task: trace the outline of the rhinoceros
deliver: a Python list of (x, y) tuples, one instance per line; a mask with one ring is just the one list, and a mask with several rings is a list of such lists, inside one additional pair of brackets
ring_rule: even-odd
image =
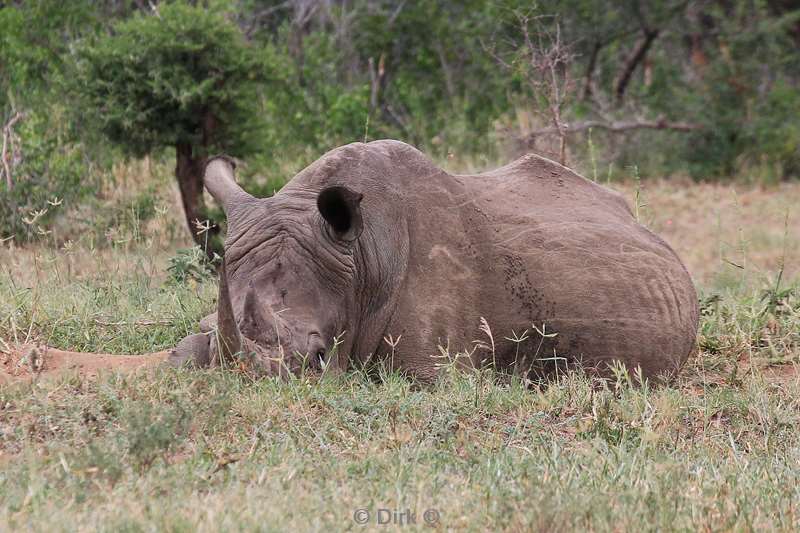
[(460, 366), (477, 367), (488, 364), (541, 377), (576, 365), (603, 377), (621, 364), (646, 379), (666, 380), (678, 371), (694, 347), (698, 323), (698, 299), (689, 273), (669, 245), (638, 222), (621, 195), (584, 178), (564, 166), (537, 155), (527, 155), (499, 169), (476, 175), (454, 175), (443, 170), (417, 149), (399, 141), (385, 140), (336, 147), (299, 173), (271, 198), (254, 198), (235, 182), (233, 161), (223, 156), (211, 159), (205, 168), (204, 185), (225, 211), (228, 222), (216, 313), (201, 321), (201, 333), (186, 337), (171, 354), (172, 364), (221, 365), (245, 362), (262, 374), (287, 376), (301, 372), (340, 372), (351, 366), (377, 360), (420, 381), (434, 380), (445, 359)]

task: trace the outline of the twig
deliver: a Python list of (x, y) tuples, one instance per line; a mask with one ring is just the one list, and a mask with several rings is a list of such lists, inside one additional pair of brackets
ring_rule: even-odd
[(94, 322), (99, 325), (104, 326), (130, 326), (128, 325), (138, 326), (170, 325), (174, 323), (174, 319), (150, 320), (122, 321), (111, 322), (99, 319), (95, 319)]
[(532, 94), (533, 111), (541, 116), (554, 126), (547, 131), (558, 134), (559, 140), (559, 162), (566, 165), (567, 138), (563, 113), (567, 102), (571, 99), (574, 86), (569, 67), (573, 57), (570, 48), (563, 40), (560, 25), (556, 17), (553, 30), (548, 29), (542, 21), (553, 17), (543, 15), (530, 17), (527, 13), (517, 12), (516, 14), (522, 37), (522, 43), (513, 45), (515, 51), (510, 62), (505, 60), (490, 47), (484, 46), (491, 56), (503, 67), (509, 70), (516, 70), (522, 65), (525, 77)]

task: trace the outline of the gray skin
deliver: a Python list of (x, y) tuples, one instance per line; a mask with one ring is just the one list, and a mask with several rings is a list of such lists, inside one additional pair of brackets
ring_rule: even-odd
[[(668, 378), (678, 371), (694, 347), (698, 323), (697, 297), (690, 275), (669, 245), (637, 222), (621, 196), (547, 159), (530, 154), (500, 169), (477, 175), (452, 175), (439, 168), (417, 149), (396, 140), (349, 144), (331, 151), (294, 177), (272, 198), (256, 199), (235, 184), (233, 163), (224, 157), (212, 159), (206, 168), (205, 186), (225, 209), (229, 222), (217, 313), (200, 322), (203, 333), (186, 337), (172, 353), (172, 364), (191, 362), (199, 366), (238, 364), (268, 375), (317, 371), (340, 372), (359, 362), (381, 360), (423, 382), (436, 378), (443, 350), (463, 366), (490, 364), (541, 377), (577, 365), (607, 377), (616, 361), (652, 380)], [(484, 318), (492, 337), (480, 327)]]

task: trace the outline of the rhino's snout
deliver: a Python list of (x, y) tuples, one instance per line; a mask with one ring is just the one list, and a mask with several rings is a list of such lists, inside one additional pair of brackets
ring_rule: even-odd
[[(280, 353), (292, 360), (297, 359), (296, 364), (284, 359), (282, 366), (286, 366), (298, 371), (304, 366), (312, 371), (321, 371), (330, 363), (332, 355), (318, 330), (314, 329), (304, 336), (305, 345), (292, 346), (295, 336), (286, 322), (276, 317), (268, 323), (264, 322), (264, 316), (259, 316), (260, 320), (253, 320), (253, 316), (246, 316), (243, 321), (242, 333), (245, 344), (255, 353), (263, 356), (262, 365), (267, 369), (267, 373), (279, 374), (278, 369), (272, 369), (271, 361), (281, 361)], [(200, 322), (200, 330), (202, 334), (188, 336), (180, 342), (172, 352), (169, 362), (175, 366), (190, 364), (200, 367), (213, 365), (217, 326), (217, 312), (203, 318)]]

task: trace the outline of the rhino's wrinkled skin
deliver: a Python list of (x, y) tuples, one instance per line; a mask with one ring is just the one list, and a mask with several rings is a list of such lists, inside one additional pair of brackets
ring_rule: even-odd
[[(203, 330), (218, 332), (186, 338), (172, 356), (176, 363), (192, 358), (198, 364), (220, 364), (245, 354), (267, 375), (327, 368), (339, 372), (355, 362), (380, 358), (422, 380), (435, 378), (442, 350), (472, 354), (461, 363), (478, 365), (493, 361), (501, 368), (531, 369), (535, 373), (550, 373), (559, 362), (576, 362), (605, 376), (615, 360), (651, 379), (674, 375), (694, 347), (698, 318), (697, 298), (690, 276), (670, 246), (637, 222), (621, 196), (547, 159), (528, 155), (500, 169), (477, 175), (451, 175), (437, 167), (417, 149), (395, 140), (351, 144), (331, 151), (296, 176), (274, 197), (255, 200), (234, 183), (232, 166), (224, 159), (213, 159), (207, 168), (206, 186), (227, 211), (229, 224), (221, 282), (218, 330), (215, 316), (204, 321)], [(491, 330), (494, 344), (480, 327), (482, 316)], [(509, 338), (528, 330), (526, 341), (512, 342)]]

